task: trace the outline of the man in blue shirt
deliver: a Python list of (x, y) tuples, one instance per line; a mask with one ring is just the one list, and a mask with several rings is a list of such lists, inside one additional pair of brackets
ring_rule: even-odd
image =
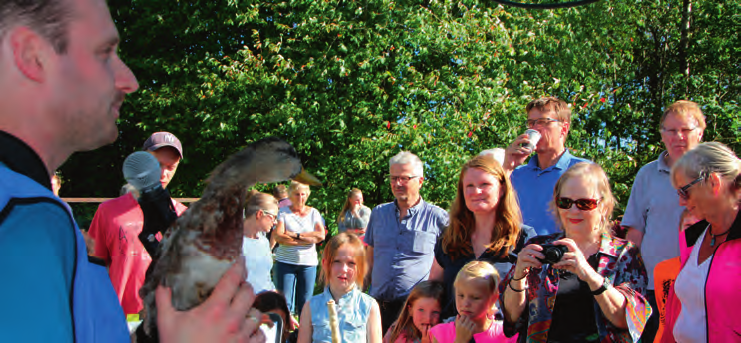
[[(652, 307), (657, 310), (654, 274), (656, 265), (664, 260), (679, 256), (679, 231), (681, 214), (685, 208), (679, 204), (679, 197), (676, 190), (672, 185), (670, 174), (673, 163), (678, 160), (687, 152), (695, 147), (701, 142), (706, 124), (705, 117), (697, 103), (680, 100), (666, 108), (660, 120), (660, 133), (666, 150), (660, 154), (658, 159), (643, 166), (636, 175), (621, 224), (628, 228), (626, 238), (640, 248), (649, 278), (646, 297)], [(652, 343), (659, 326), (659, 312), (654, 310), (642, 333), (641, 341)]]
[(557, 232), (559, 225), (555, 222), (549, 205), (552, 200), (554, 186), (559, 178), (565, 171), (576, 163), (590, 161), (571, 155), (565, 145), (571, 122), (571, 111), (565, 102), (554, 97), (544, 97), (532, 101), (527, 105), (526, 110), (528, 115), (527, 128), (537, 130), (541, 136), (535, 148), (535, 154), (526, 165), (521, 165), (533, 151), (522, 145), (529, 142), (528, 135), (524, 134), (517, 137), (507, 149), (504, 166), (505, 171), (511, 172), (511, 179), (513, 186), (517, 192), (522, 212), (524, 224), (533, 228), (539, 236)]
[[(116, 122), (125, 95), (135, 91), (139, 86), (132, 72), (117, 55), (119, 36), (104, 0), (2, 0), (0, 4), (0, 249), (2, 253), (0, 293), (5, 295), (0, 313), (0, 334), (4, 342), (130, 342), (123, 313), (104, 267), (89, 260), (84, 241), (68, 206), (52, 193), (50, 180), (54, 171), (74, 152), (91, 150), (114, 141), (118, 133)], [(160, 336), (176, 342), (233, 341), (241, 337), (248, 341), (264, 341), (265, 337), (257, 329), (257, 320), (244, 320), (255, 298), (251, 286), (243, 285), (244, 265), (236, 264), (224, 276), (206, 303), (186, 312), (178, 312), (172, 307), (170, 290), (162, 286), (157, 291), (158, 325)], [(251, 317), (260, 316), (257, 310)]]
[(406, 298), (414, 286), (427, 279), (434, 257), (434, 249), (437, 239), (448, 224), (448, 215), (446, 211), (423, 200), (419, 192), (424, 181), (423, 163), (417, 156), (407, 151), (403, 151), (391, 158), (389, 180), (396, 201), (380, 205), (373, 209), (366, 232), (365, 241), (368, 245), (367, 254), (371, 287), (370, 294), (378, 301), (381, 311), (383, 333), (387, 331), (389, 327), (397, 318)]

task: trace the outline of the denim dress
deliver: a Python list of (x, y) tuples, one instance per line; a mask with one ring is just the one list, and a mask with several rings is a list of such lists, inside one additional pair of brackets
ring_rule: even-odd
[[(336, 305), (338, 317), (341, 340), (343, 342), (367, 342), (367, 324), (372, 304), (375, 300), (370, 296), (361, 292), (356, 287), (339, 299)], [(329, 323), (329, 315), (327, 302), (333, 298), (327, 286), (323, 292), (312, 297), (309, 302), (311, 310), (312, 331), (312, 342), (331, 342), (331, 329)]]

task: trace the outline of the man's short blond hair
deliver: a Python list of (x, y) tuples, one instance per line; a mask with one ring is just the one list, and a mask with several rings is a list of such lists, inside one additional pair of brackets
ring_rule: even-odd
[(539, 111), (544, 112), (549, 110), (553, 110), (557, 119), (564, 123), (568, 123), (570, 127), (571, 119), (571, 110), (566, 102), (557, 98), (552, 96), (542, 97), (538, 99), (531, 101), (526, 107), (526, 113), (528, 113), (534, 108), (538, 109)]
[(697, 125), (703, 132), (706, 127), (705, 117), (702, 111), (697, 103), (691, 101), (683, 100), (679, 100), (666, 108), (661, 118), (660, 123), (660, 128), (662, 128), (665, 120), (669, 114), (685, 118), (693, 118), (697, 121)]

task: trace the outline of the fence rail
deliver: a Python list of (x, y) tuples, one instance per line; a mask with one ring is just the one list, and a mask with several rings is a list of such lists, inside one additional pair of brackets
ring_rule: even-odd
[[(68, 203), (101, 203), (115, 198), (70, 198), (64, 197), (66, 198), (60, 198), (64, 201)], [(199, 200), (199, 198), (173, 198), (177, 201), (183, 203), (191, 203), (195, 202)]]

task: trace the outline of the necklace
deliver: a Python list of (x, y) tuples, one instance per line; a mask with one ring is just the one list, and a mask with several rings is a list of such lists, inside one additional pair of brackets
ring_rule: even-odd
[(710, 246), (712, 247), (714, 246), (716, 241), (716, 237), (724, 236), (724, 235), (728, 234), (731, 228), (720, 234), (713, 234), (712, 230), (710, 228), (710, 224), (708, 224), (708, 226), (706, 229), (710, 232), (711, 238)]

